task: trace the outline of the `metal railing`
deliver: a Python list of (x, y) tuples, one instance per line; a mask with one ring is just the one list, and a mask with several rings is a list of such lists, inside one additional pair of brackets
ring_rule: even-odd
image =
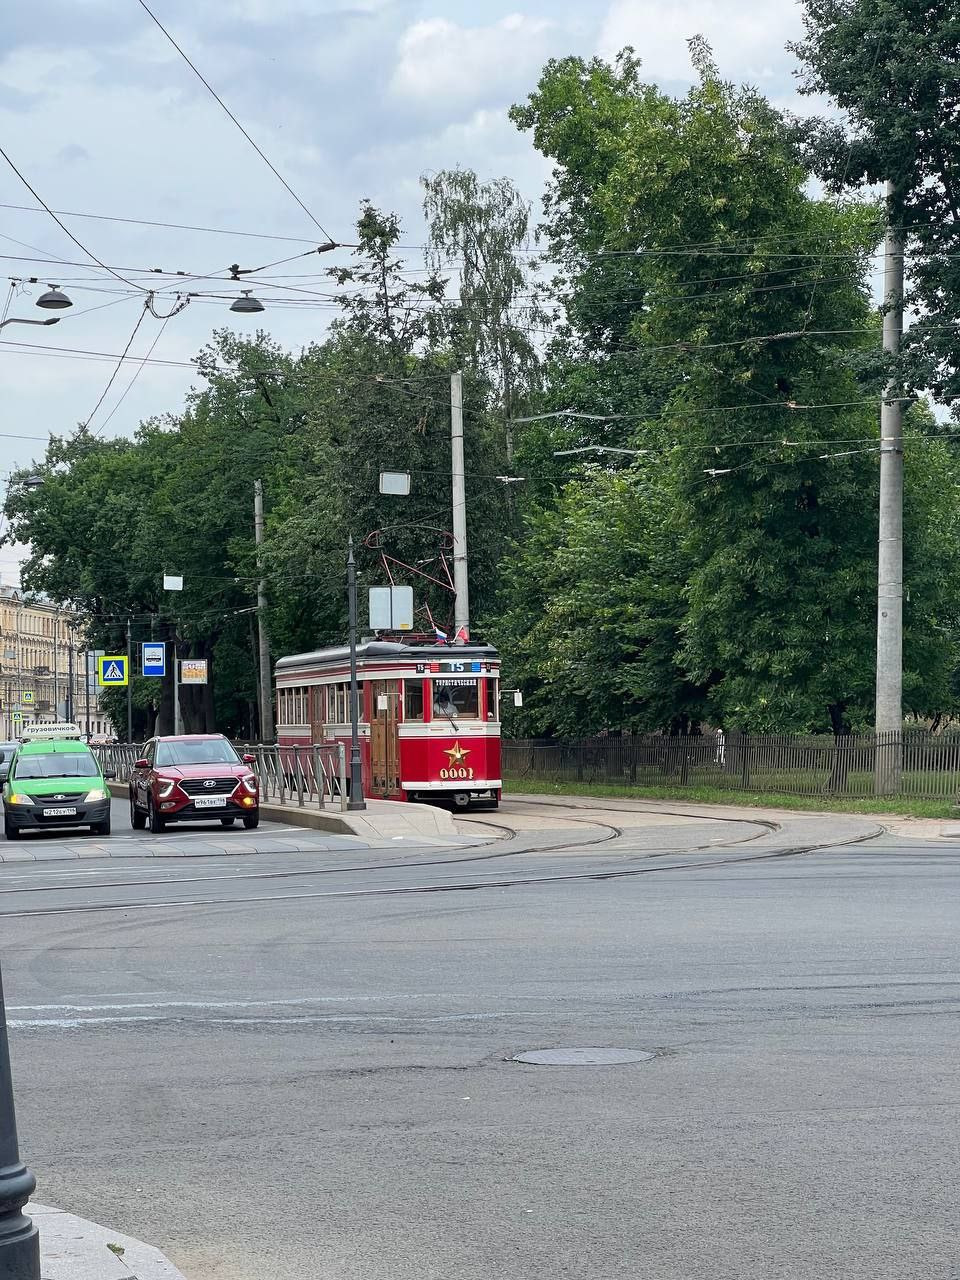
[(586, 783), (628, 787), (669, 786), (846, 798), (868, 798), (876, 794), (876, 776), (900, 776), (893, 794), (912, 798), (954, 801), (960, 796), (960, 734), (938, 735), (908, 729), (901, 734), (825, 735), (750, 735), (714, 733), (697, 736), (623, 735), (568, 741), (542, 740), (505, 740), (502, 744), (503, 780)]
[(316, 804), (321, 810), (329, 805), (345, 811), (347, 807), (346, 752), (342, 742), (300, 746), (278, 745), (239, 745), (237, 750), (254, 756), (253, 769), (258, 778), (262, 800), (266, 802), (295, 803), (300, 807)]
[[(314, 806), (323, 809), (329, 806), (345, 811), (347, 807), (346, 754), (343, 743), (329, 743), (299, 746), (234, 743), (239, 754), (252, 756), (251, 769), (258, 778), (261, 800), (265, 803), (295, 804), (299, 807)], [(120, 781), (127, 781), (143, 749), (142, 744), (109, 744), (92, 747), (103, 769), (112, 773)]]

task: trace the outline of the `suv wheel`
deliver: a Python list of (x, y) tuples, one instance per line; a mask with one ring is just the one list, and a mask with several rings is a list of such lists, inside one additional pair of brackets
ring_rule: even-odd
[(256, 829), (259, 825), (259, 813), (243, 815), (243, 825), (247, 830)]
[(130, 797), (130, 819), (131, 825), (134, 830), (141, 830), (145, 829), (147, 821), (147, 816), (137, 808), (132, 791)]
[(157, 813), (152, 795), (148, 795), (148, 799), (147, 820), (150, 832), (154, 834), (159, 834), (164, 832), (166, 827), (165, 821), (161, 815)]

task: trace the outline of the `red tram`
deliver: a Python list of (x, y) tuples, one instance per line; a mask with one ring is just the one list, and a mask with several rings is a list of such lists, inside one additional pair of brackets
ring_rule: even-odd
[[(501, 790), (499, 687), (500, 660), (496, 650), (483, 644), (420, 645), (371, 640), (356, 648), (360, 707), (359, 726), (364, 788), (367, 796), (404, 800), (448, 797), (459, 808), (478, 800), (496, 808)], [(283, 746), (338, 741), (350, 745), (349, 648), (336, 647), (282, 658), (276, 664), (278, 742)]]

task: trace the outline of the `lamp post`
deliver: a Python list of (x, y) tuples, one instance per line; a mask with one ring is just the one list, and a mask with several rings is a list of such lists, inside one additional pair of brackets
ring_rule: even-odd
[[(5, 1280), (40, 1280), (39, 1231), (23, 1210), (36, 1186), (35, 1178), (20, 1159), (19, 1153), (2, 977), (0, 970), (0, 1275)], [(71, 305), (71, 301), (54, 286), (38, 300), (37, 305), (50, 309), (60, 309)], [(11, 323), (54, 324), (60, 317), (52, 317), (44, 321), (10, 318), (0, 326)], [(25, 484), (34, 488), (32, 477)]]
[(352, 535), (348, 542), (347, 569), (349, 629), (351, 746), (350, 753), (350, 790), (347, 810), (364, 810), (366, 806), (363, 796), (361, 759), (359, 740), (359, 692), (357, 674), (357, 580)]
[(19, 1156), (2, 983), (0, 974), (0, 1275), (5, 1280), (40, 1280), (39, 1232), (31, 1219), (22, 1212), (36, 1186), (35, 1178), (21, 1161)]

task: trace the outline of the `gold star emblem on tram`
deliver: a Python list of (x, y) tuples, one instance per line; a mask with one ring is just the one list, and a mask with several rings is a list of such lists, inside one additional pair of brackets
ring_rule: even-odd
[(456, 741), (451, 749), (444, 749), (444, 754), (447, 754), (450, 759), (450, 767), (458, 767), (462, 765), (465, 759), (470, 753), (470, 749), (464, 749), (460, 746), (459, 741)]

